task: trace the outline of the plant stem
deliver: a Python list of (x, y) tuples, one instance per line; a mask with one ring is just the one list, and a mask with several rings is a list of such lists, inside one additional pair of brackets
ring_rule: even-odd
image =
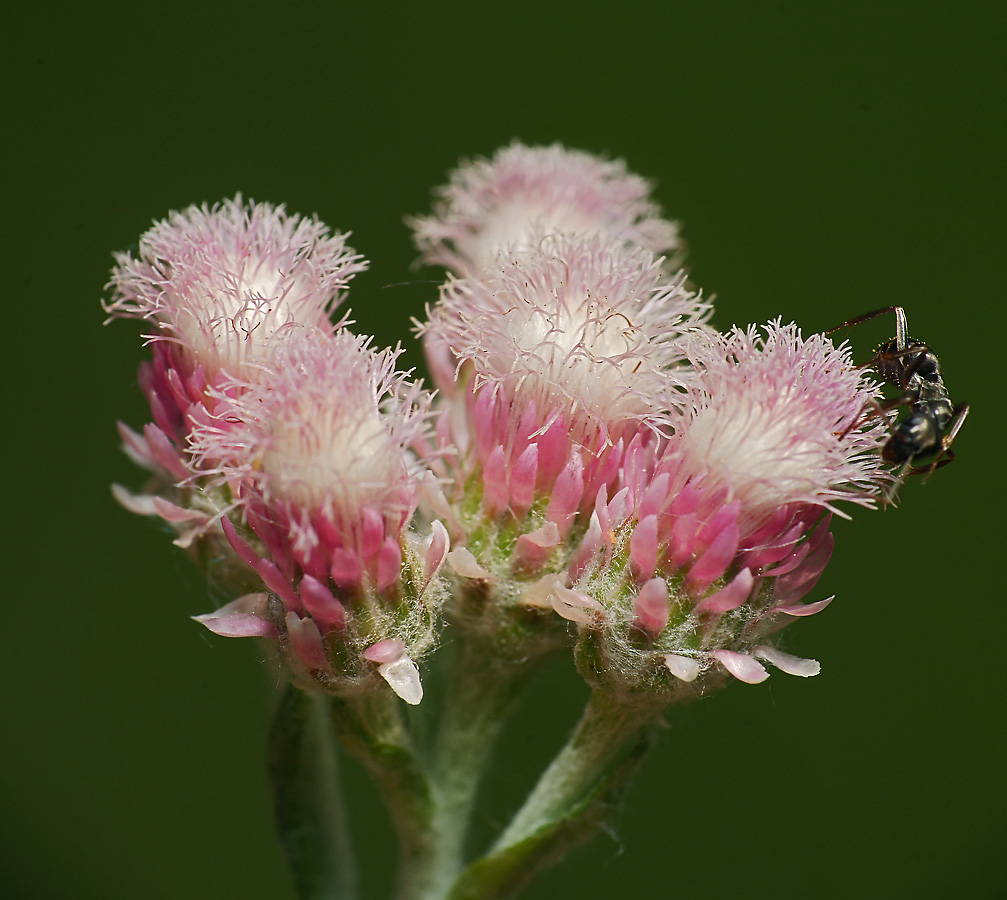
[(460, 643), (452, 668), (440, 726), (432, 753), (431, 772), (435, 795), (434, 829), (437, 837), (436, 857), (430, 860), (431, 866), (426, 884), (412, 896), (418, 900), (439, 900), (445, 896), (464, 864), (465, 844), (479, 787), (488, 766), (502, 726), (541, 659), (512, 660), (494, 652), (494, 648), (474, 638)]
[(495, 852), (522, 841), (567, 812), (592, 789), (622, 752), (639, 737), (640, 730), (654, 718), (654, 710), (651, 706), (622, 703), (605, 692), (596, 690), (591, 695), (580, 720), (568, 742), (546, 770), (520, 810), (490, 851)]
[(416, 754), (402, 719), (399, 699), (387, 691), (372, 691), (345, 698), (333, 698), (333, 722), (337, 733), (345, 748), (364, 763), (376, 780), (398, 836), (400, 855), (398, 897), (407, 900), (416, 896), (413, 885), (425, 881), (430, 859), (437, 854), (437, 837), (433, 822), (435, 802), (430, 781)]
[(569, 849), (593, 836), (608, 814), (613, 810), (650, 745), (649, 731), (659, 708), (651, 703), (619, 699), (598, 689), (591, 695), (582, 717), (564, 748), (548, 767), (518, 813), (487, 854), (467, 869), (457, 880), (449, 897), (453, 900), (501, 900), (515, 895), (539, 869), (559, 860)]
[(330, 719), (330, 698), (320, 694), (308, 694), (288, 683), (283, 687), (273, 719), (269, 757), (269, 769), (273, 787), (274, 809), (279, 834), (300, 895), (305, 900), (355, 900), (357, 893), (355, 865), (339, 781), (337, 749)]

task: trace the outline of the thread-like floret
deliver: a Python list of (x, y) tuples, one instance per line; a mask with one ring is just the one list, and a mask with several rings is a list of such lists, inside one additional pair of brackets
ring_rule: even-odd
[(471, 374), (468, 416), (472, 433), (459, 443), (474, 447), (483, 466), (487, 498), (492, 509), (526, 510), (535, 493), (550, 494), (556, 522), (565, 521), (615, 475), (620, 465), (620, 454), (638, 430), (658, 428), (666, 419), (666, 409), (681, 397), (679, 387), (688, 374), (679, 344), (682, 335), (697, 327), (709, 308), (684, 286), (684, 277), (667, 278), (652, 253), (596, 237), (588, 239), (555, 235), (485, 271), (482, 278), (449, 280), (423, 331), (425, 341), (443, 349)]
[(269, 534), (290, 533), (291, 551), (303, 569), (317, 579), (353, 583), (363, 571), (380, 564), (381, 553), (393, 552), (386, 541), (396, 543), (415, 506), (421, 471), (409, 449), (425, 435), (429, 395), (405, 373), (394, 369), (399, 350), (372, 351), (367, 339), (342, 331), (332, 336), (315, 330), (298, 330), (275, 342), (255, 382), (227, 382), (217, 391), (218, 414), (206, 424), (194, 429), (191, 440), (193, 455), (202, 472), (216, 472), (250, 510), (255, 518), (270, 523)]
[(661, 467), (675, 472), (674, 483), (678, 487), (690, 482), (708, 496), (717, 495), (723, 504), (738, 501), (742, 532), (751, 531), (791, 504), (833, 508), (834, 501), (841, 500), (872, 506), (889, 477), (878, 452), (887, 435), (887, 419), (871, 413), (880, 395), (874, 386), (851, 361), (849, 351), (817, 333), (804, 340), (795, 324), (781, 325), (778, 320), (767, 325), (763, 337), (755, 326), (710, 339), (704, 335), (688, 342), (689, 357), (698, 374), (688, 386), (688, 402), (672, 417), (676, 432)]
[(450, 183), (439, 190), (433, 216), (414, 219), (415, 239), (427, 263), (443, 265), (458, 275), (474, 275), (502, 251), (522, 250), (534, 245), (542, 234), (600, 235), (663, 255), (680, 248), (676, 223), (661, 219), (659, 207), (650, 199), (651, 183), (628, 172), (623, 160), (610, 161), (556, 144), (546, 147), (528, 147), (516, 142), (498, 152), (491, 160), (479, 159), (462, 165), (452, 173)]
[(522, 400), (524, 406), (534, 403), (544, 417), (557, 410), (577, 421), (580, 427), (608, 431), (623, 423), (661, 413), (669, 401), (669, 371), (684, 358), (679, 339), (703, 317), (707, 307), (684, 286), (684, 277), (666, 278), (651, 253), (594, 238), (587, 240), (551, 235), (476, 279), (454, 279), (445, 285), (423, 333), (447, 345), (455, 358), (473, 364), (477, 390), (486, 385)]
[(368, 266), (361, 256), (345, 245), (347, 235), (335, 233), (317, 219), (286, 214), (285, 207), (243, 202), (241, 194), (213, 206), (192, 206), (161, 221), (141, 237), (137, 258), (126, 252), (117, 254), (110, 285), (114, 295), (105, 308), (112, 315), (155, 321), (159, 330), (148, 337), (172, 341), (188, 362), (189, 371), (199, 366), (210, 380), (220, 368), (242, 378), (249, 375), (248, 363), (259, 360), (269, 337), (289, 324), (309, 325), (327, 332), (333, 328), (329, 318), (350, 279)]

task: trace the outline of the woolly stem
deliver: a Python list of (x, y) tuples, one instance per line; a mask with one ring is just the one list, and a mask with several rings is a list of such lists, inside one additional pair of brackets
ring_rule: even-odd
[(462, 873), (449, 896), (451, 900), (498, 900), (515, 896), (537, 871), (559, 860), (568, 850), (592, 837), (615, 808), (650, 745), (650, 724), (656, 716), (656, 707), (650, 703), (628, 702), (597, 689), (589, 700), (582, 717), (566, 745), (548, 767), (516, 816), (488, 853)]
[(320, 694), (309, 694), (288, 683), (282, 689), (272, 723), (269, 759), (269, 770), (273, 787), (274, 811), (280, 838), (300, 896), (306, 900), (355, 900), (357, 893), (356, 870), (339, 779), (337, 750), (330, 719), (330, 698)]
[(332, 703), (334, 728), (345, 748), (362, 762), (375, 779), (398, 836), (400, 857), (397, 897), (407, 900), (416, 896), (413, 886), (426, 881), (429, 861), (437, 855), (437, 835), (433, 826), (435, 799), (430, 780), (415, 752), (401, 716), (401, 701), (388, 690), (367, 691), (347, 698), (334, 698)]

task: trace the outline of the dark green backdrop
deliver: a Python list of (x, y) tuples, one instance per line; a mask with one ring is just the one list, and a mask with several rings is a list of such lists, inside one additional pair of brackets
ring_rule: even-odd
[[(118, 449), (113, 420), (147, 420), (133, 372), (143, 355), (135, 327), (121, 321), (103, 329), (98, 301), (115, 251), (171, 209), (244, 192), (354, 231), (353, 244), (374, 262), (351, 291), (358, 327), (392, 344), (435, 295), (433, 271), (416, 272), (403, 215), (428, 209), (429, 193), (461, 155), (487, 154), (515, 137), (613, 154), (658, 183), (657, 198), (684, 226), (694, 280), (717, 297), (716, 325), (794, 318), (810, 333), (877, 306), (904, 303), (913, 331), (940, 353), (953, 396), (973, 402), (954, 465), (904, 489), (902, 507), (840, 523), (835, 561), (814, 596), (839, 595), (827, 613), (792, 627), (788, 648), (823, 661), (823, 674), (810, 682), (777, 674), (761, 687), (738, 686), (676, 715), (633, 791), (619, 828), (540, 881), (528, 898), (709, 897), (996, 896), (1004, 887), (1003, 575), (1004, 387), (1004, 4), (538, 3), (495, 4), (377, 3), (92, 4), (7, 18), (4, 55), (6, 380), (4, 609), (0, 837), (5, 897), (122, 900), (292, 900), (282, 860), (272, 837), (262, 755), (273, 680), (253, 643), (213, 638), (187, 617), (211, 608), (200, 577), (158, 528), (115, 507), (107, 483), (142, 481)], [(480, 819), (489, 834), (574, 719), (580, 685), (562, 666), (532, 698), (497, 766), (503, 790), (488, 799)], [(362, 776), (352, 769), (354, 801), (371, 808), (358, 829), (375, 898), (388, 895), (390, 838)], [(877, 322), (850, 335), (864, 357), (891, 325)]]

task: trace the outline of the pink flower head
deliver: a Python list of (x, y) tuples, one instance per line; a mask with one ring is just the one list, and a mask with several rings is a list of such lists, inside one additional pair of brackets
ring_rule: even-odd
[(595, 238), (551, 236), (476, 279), (450, 279), (423, 330), (424, 338), (447, 347), (465, 372), (471, 369), (470, 424), (475, 450), (492, 480), (495, 471), (513, 484), (499, 496), (499, 506), (528, 507), (531, 486), (556, 498), (556, 482), (563, 471), (570, 475), (573, 510), (616, 474), (621, 450), (644, 421), (652, 426), (662, 421), (678, 380), (673, 367), (684, 358), (678, 340), (704, 316), (707, 307), (683, 286), (683, 277), (666, 279), (652, 253)]
[(689, 356), (699, 375), (688, 387), (688, 403), (672, 417), (676, 433), (660, 469), (674, 473), (673, 482), (680, 487), (688, 484), (726, 504), (738, 502), (742, 537), (750, 536), (784, 510), (811, 507), (836, 511), (834, 501), (844, 500), (872, 507), (888, 477), (878, 452), (887, 435), (886, 420), (866, 413), (880, 397), (877, 389), (852, 362), (848, 349), (836, 347), (820, 333), (803, 340), (797, 325), (768, 324), (763, 338), (754, 326), (709, 340), (699, 339), (689, 342)]
[(174, 212), (141, 236), (137, 258), (125, 252), (117, 254), (111, 281), (114, 296), (105, 309), (114, 316), (143, 318), (155, 322), (158, 329), (150, 339), (169, 342), (184, 379), (198, 369), (209, 382), (221, 368), (238, 378), (249, 378), (249, 364), (260, 359), (270, 336), (291, 323), (311, 326), (330, 333), (333, 327), (329, 319), (351, 277), (368, 267), (363, 258), (346, 246), (346, 235), (333, 233), (320, 221), (287, 214), (283, 206), (244, 203), (240, 195), (213, 206), (192, 206), (182, 212)]
[[(888, 434), (885, 420), (869, 413), (879, 391), (852, 362), (847, 350), (816, 334), (805, 340), (794, 324), (782, 326), (776, 321), (761, 336), (755, 328), (718, 335), (697, 333), (684, 341), (697, 378), (685, 384), (685, 405), (670, 409), (674, 433), (657, 459), (632, 447), (622, 466), (623, 487), (609, 502), (602, 492), (595, 505), (591, 523), (573, 556), (569, 574), (575, 593), (599, 601), (601, 608), (587, 624), (606, 628), (620, 669), (639, 656), (633, 635), (647, 634), (655, 650), (665, 654), (664, 666), (680, 680), (690, 681), (709, 669), (755, 683), (768, 675), (752, 654), (797, 674), (813, 674), (817, 666), (785, 655), (761, 641), (793, 618), (813, 614), (828, 603), (799, 603), (817, 582), (831, 556), (830, 517), (840, 499), (872, 507), (890, 478), (879, 452)], [(555, 596), (552, 606), (568, 618), (569, 601)], [(624, 571), (623, 581), (610, 578), (612, 568)]]
[(331, 581), (348, 591), (366, 582), (384, 591), (397, 581), (401, 565), (401, 535), (413, 512), (422, 473), (409, 448), (424, 436), (430, 396), (394, 366), (399, 350), (372, 351), (368, 340), (343, 331), (330, 335), (317, 330), (291, 332), (275, 343), (264, 363), (264, 373), (249, 383), (226, 382), (216, 394), (219, 414), (194, 430), (191, 439), (193, 456), (202, 471), (217, 474), (244, 506), (248, 522), (268, 549), (273, 563), (289, 583), (299, 570), (321, 586)]
[(522, 250), (535, 245), (542, 234), (559, 233), (602, 236), (662, 254), (679, 248), (677, 225), (660, 217), (660, 208), (650, 200), (651, 184), (627, 171), (623, 161), (609, 161), (555, 144), (548, 147), (528, 147), (516, 142), (489, 159), (464, 164), (452, 174), (450, 184), (440, 189), (434, 215), (413, 220), (416, 242), (428, 263), (445, 266), (459, 276), (473, 275), (492, 262), (500, 251)]
[(755, 327), (725, 335), (696, 335), (686, 343), (697, 377), (686, 385), (686, 403), (670, 414), (675, 433), (654, 467), (644, 454), (634, 456), (626, 476), (635, 489), (638, 521), (629, 547), (635, 570), (643, 577), (683, 571), (689, 592), (698, 597), (717, 580), (739, 570), (782, 573), (779, 564), (794, 553), (808, 555), (814, 547), (805, 538), (825, 512), (835, 512), (838, 499), (872, 507), (889, 477), (878, 451), (887, 436), (886, 421), (864, 413), (880, 394), (853, 364), (847, 351), (817, 333), (805, 341), (795, 325), (781, 326), (777, 320), (760, 336)]

